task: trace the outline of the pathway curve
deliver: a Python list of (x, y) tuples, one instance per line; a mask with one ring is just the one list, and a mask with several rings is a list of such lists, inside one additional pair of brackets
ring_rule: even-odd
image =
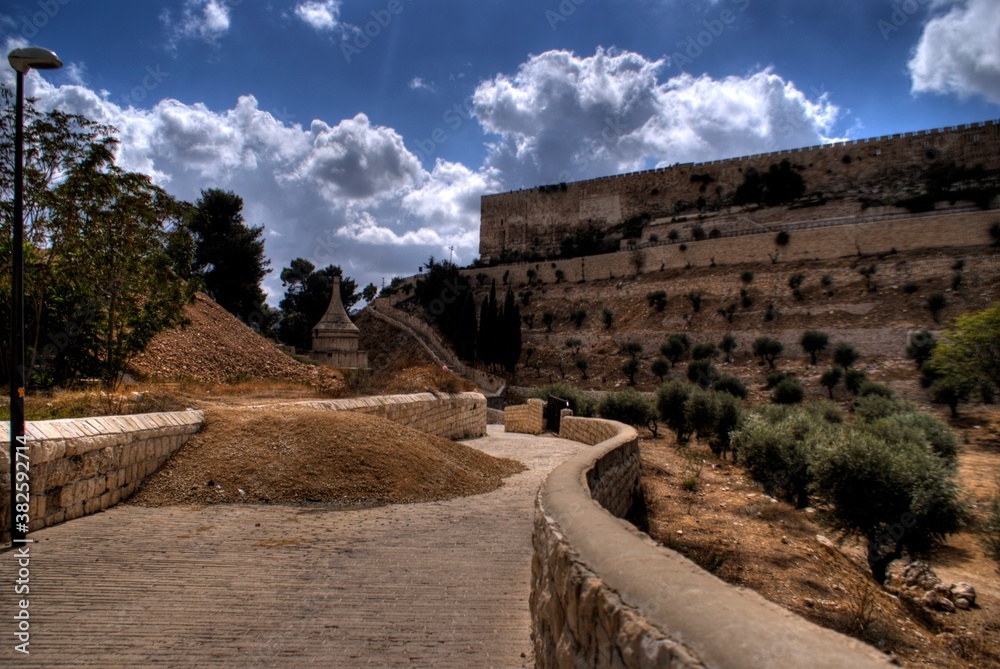
[(0, 666), (7, 667), (405, 667), (532, 667), (528, 605), (533, 501), (544, 475), (581, 446), (564, 440), (504, 434), (502, 427), (490, 427), (489, 437), (465, 442), (491, 454), (518, 459), (530, 468), (491, 493), (446, 501), (350, 511), (284, 506), (229, 506), (149, 509), (124, 506), (33, 533), (30, 585), (31, 655), (15, 654), (11, 617), (16, 602), (10, 582), (13, 553), (0, 553), (0, 573), (5, 574), (0, 599)]

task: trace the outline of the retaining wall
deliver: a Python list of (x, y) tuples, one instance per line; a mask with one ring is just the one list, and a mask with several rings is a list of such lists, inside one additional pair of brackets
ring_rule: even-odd
[(419, 394), (302, 402), (298, 404), (323, 410), (350, 411), (375, 415), (426, 433), (450, 439), (476, 438), (486, 435), (487, 417), (487, 399), (479, 393), (464, 393), (451, 395)]
[(537, 435), (545, 432), (545, 422), (544, 418), (545, 402), (540, 399), (529, 399), (527, 404), (507, 407), (504, 412), (504, 420), (505, 432)]
[(748, 591), (729, 586), (676, 553), (660, 546), (621, 518), (634, 503), (640, 487), (638, 435), (631, 427), (609, 421), (564, 417), (561, 435), (593, 444), (554, 470), (545, 481), (536, 500), (530, 603), (536, 662), (540, 669), (583, 666), (606, 669), (665, 667), (674, 669), (763, 667), (786, 669), (803, 667), (857, 669), (892, 667), (885, 655), (852, 639), (814, 625)]
[[(145, 477), (153, 473), (202, 426), (203, 414), (199, 411), (176, 412), (31, 422), (26, 425), (30, 478), (30, 515), (29, 530), (33, 531), (109, 508), (133, 494)], [(9, 506), (9, 422), (0, 424), (3, 435), (0, 457), (0, 535), (8, 532), (10, 519)]]

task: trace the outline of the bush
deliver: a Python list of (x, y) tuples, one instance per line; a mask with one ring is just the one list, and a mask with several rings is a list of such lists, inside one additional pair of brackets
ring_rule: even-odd
[(794, 377), (789, 377), (780, 382), (774, 389), (772, 396), (772, 401), (777, 404), (796, 404), (801, 403), (804, 399), (804, 389), (800, 381)]
[(858, 422), (859, 426), (889, 443), (898, 444), (905, 442), (919, 443), (925, 447), (927, 451), (939, 457), (950, 466), (957, 466), (959, 447), (957, 434), (941, 421), (927, 413), (913, 410), (908, 412), (903, 405), (904, 410), (892, 413), (874, 420)]
[(658, 358), (651, 364), (651, 372), (660, 379), (661, 383), (663, 381), (664, 377), (668, 375), (670, 370), (670, 363), (663, 358)]
[(587, 311), (581, 309), (579, 310), (575, 310), (570, 313), (570, 321), (579, 329), (581, 326), (587, 315)]
[(776, 367), (775, 360), (783, 351), (783, 346), (778, 340), (765, 336), (756, 338), (753, 345), (753, 354), (769, 364), (772, 370)]
[(679, 443), (686, 443), (690, 437), (691, 429), (685, 414), (685, 405), (694, 388), (689, 384), (678, 380), (674, 380), (661, 385), (656, 392), (656, 404), (657, 412), (662, 422), (675, 433)]
[(801, 508), (808, 505), (809, 490), (812, 479), (810, 467), (815, 447), (811, 434), (824, 428), (825, 422), (800, 409), (786, 409), (778, 412), (755, 411), (745, 418), (742, 426), (732, 434), (732, 446), (737, 457), (753, 478), (761, 483), (766, 493), (780, 498)]
[(746, 270), (741, 273), (741, 280), (745, 283), (749, 284), (749, 283), (753, 282), (755, 275), (753, 271)]
[(531, 398), (535, 398), (547, 401), (549, 395), (567, 400), (575, 416), (584, 417), (591, 417), (595, 415), (597, 402), (581, 390), (569, 384), (560, 382), (536, 389), (527, 396)]
[(845, 419), (844, 412), (837, 403), (824, 399), (811, 402), (805, 409), (809, 414), (822, 421), (829, 424), (836, 425), (842, 424)]
[(774, 388), (785, 379), (790, 377), (789, 373), (781, 371), (772, 371), (766, 377), (766, 383), (769, 390)]
[(845, 386), (849, 392), (856, 395), (860, 392), (860, 388), (868, 379), (867, 374), (863, 370), (851, 369), (846, 369), (844, 376), (844, 380)]
[(661, 354), (673, 364), (677, 364), (684, 356), (691, 347), (691, 342), (689, 337), (684, 334), (671, 334), (660, 348)]
[(919, 285), (915, 282), (910, 281), (903, 285), (903, 290), (906, 295), (911, 295), (919, 291)]
[(833, 355), (833, 359), (835, 364), (845, 369), (849, 369), (855, 363), (860, 359), (860, 354), (855, 347), (850, 344), (845, 342), (841, 342), (834, 348)]
[(589, 367), (589, 363), (587, 359), (582, 357), (578, 357), (575, 362), (576, 366), (581, 373), (583, 380), (587, 380), (588, 376), (587, 371)]
[[(985, 514), (985, 518), (982, 524), (980, 541), (985, 553), (1000, 565), (1000, 489), (994, 495), (990, 502)], [(1000, 233), (996, 237), (1000, 245)], [(995, 224), (996, 228), (1000, 229), (1000, 224)]]
[(800, 343), (803, 350), (811, 356), (811, 364), (816, 365), (818, 356), (822, 351), (826, 349), (829, 343), (829, 336), (823, 332), (810, 330), (803, 333)]
[(947, 300), (943, 293), (934, 293), (928, 297), (927, 304), (928, 311), (930, 311), (935, 322), (939, 323), (941, 313), (947, 305)]
[(706, 238), (706, 234), (704, 230), (701, 226), (696, 226), (692, 228), (692, 235), (695, 240), (698, 241), (704, 240)]
[(754, 299), (746, 289), (741, 289), (740, 294), (741, 295), (740, 302), (741, 306), (745, 309), (748, 309), (754, 305)]
[(914, 360), (918, 371), (924, 363), (930, 359), (937, 345), (937, 340), (930, 331), (925, 330), (912, 336), (905, 352), (908, 359)]
[(748, 396), (748, 391), (745, 384), (738, 378), (732, 375), (724, 374), (718, 377), (712, 384), (712, 389), (717, 392), (724, 392), (740, 399), (744, 399)]
[(612, 327), (614, 320), (614, 311), (607, 307), (604, 307), (602, 314), (602, 321), (607, 329), (610, 329)]
[(646, 297), (648, 305), (652, 308), (655, 308), (659, 312), (665, 311), (664, 310), (667, 305), (668, 299), (666, 291), (660, 290), (648, 292)]
[(622, 371), (629, 380), (629, 385), (635, 385), (635, 376), (640, 370), (640, 364), (637, 358), (629, 358), (622, 367)]
[(694, 360), (687, 364), (687, 377), (691, 382), (696, 383), (703, 388), (708, 388), (718, 378), (718, 374), (711, 360), (706, 359)]
[(693, 291), (688, 293), (686, 297), (691, 304), (693, 311), (696, 313), (700, 312), (703, 300), (701, 293), (695, 292)]
[(872, 422), (899, 413), (916, 411), (915, 406), (899, 398), (876, 395), (870, 395), (856, 401), (854, 411), (856, 419), (861, 422)]
[(738, 342), (734, 335), (727, 333), (723, 337), (719, 344), (719, 348), (726, 356), (726, 362), (732, 362), (732, 355), (738, 346)]
[(843, 370), (837, 366), (828, 370), (821, 375), (820, 380), (821, 385), (827, 388), (829, 393), (830, 399), (833, 399), (833, 390), (840, 382), (843, 377)]
[(811, 470), (818, 496), (832, 507), (831, 519), (837, 529), (867, 539), (869, 565), (876, 581), (884, 585), (888, 565), (906, 550), (912, 555), (929, 549), (944, 537), (960, 529), (966, 514), (959, 500), (959, 491), (952, 469), (921, 444), (912, 442), (890, 443), (865, 429), (845, 429), (818, 448)]
[(620, 351), (622, 355), (627, 355), (634, 358), (635, 357), (642, 353), (643, 349), (642, 345), (638, 342), (632, 341), (625, 342), (620, 345)]
[(891, 398), (896, 397), (894, 393), (888, 386), (869, 380), (862, 383), (858, 392), (858, 397), (862, 398), (872, 396), (877, 396), (887, 398)]
[(718, 393), (695, 389), (685, 403), (684, 410), (686, 421), (693, 433), (702, 441), (707, 443), (714, 454), (718, 456), (724, 456), (730, 450), (731, 432), (738, 428), (742, 415), (739, 400), (728, 393)]
[(628, 389), (618, 392), (605, 394), (599, 405), (599, 415), (603, 418), (618, 421), (636, 427), (643, 427), (647, 426), (656, 419), (656, 413), (652, 401), (634, 389)]
[(712, 359), (718, 355), (718, 350), (714, 343), (708, 342), (698, 344), (693, 347), (691, 355), (693, 360), (697, 360)]
[(788, 232), (782, 231), (776, 235), (775, 242), (778, 246), (784, 246), (788, 244), (790, 240), (790, 236)]

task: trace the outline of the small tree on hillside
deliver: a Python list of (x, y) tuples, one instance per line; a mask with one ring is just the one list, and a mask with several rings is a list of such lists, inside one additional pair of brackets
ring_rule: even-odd
[(584, 320), (586, 319), (587, 313), (584, 309), (579, 309), (577, 310), (573, 310), (570, 315), (570, 320), (575, 326), (578, 330), (582, 325)]
[(927, 301), (927, 307), (936, 323), (940, 323), (940, 319), (941, 313), (947, 305), (947, 298), (941, 293), (935, 293), (930, 295)]
[(803, 334), (800, 342), (803, 350), (811, 356), (811, 364), (816, 366), (818, 356), (822, 351), (826, 349), (829, 343), (829, 337), (826, 333), (810, 330)]
[(578, 357), (575, 364), (578, 369), (582, 374), (582, 379), (587, 381), (588, 377), (587, 371), (589, 367), (589, 364), (586, 358)]
[(686, 354), (691, 346), (691, 342), (688, 336), (684, 334), (671, 334), (661, 347), (659, 352), (675, 366)]
[(827, 388), (830, 398), (833, 399), (833, 393), (834, 389), (840, 382), (843, 377), (843, 371), (838, 367), (833, 367), (822, 374), (820, 381), (821, 385)]
[(835, 364), (845, 369), (849, 369), (855, 363), (860, 359), (860, 354), (855, 347), (850, 344), (845, 342), (841, 342), (834, 348), (833, 355), (833, 359)]
[(918, 371), (924, 363), (930, 359), (937, 345), (937, 340), (930, 331), (924, 330), (924, 331), (913, 334), (906, 349), (906, 355), (908, 359), (914, 360)]
[(776, 369), (776, 359), (783, 351), (783, 345), (777, 340), (773, 338), (764, 336), (756, 338), (753, 345), (753, 352), (755, 356), (760, 357), (763, 362), (767, 362), (771, 369)]
[(689, 384), (679, 380), (674, 380), (661, 385), (656, 391), (656, 405), (658, 414), (665, 425), (674, 432), (678, 443), (687, 443), (691, 434), (691, 427), (686, 417), (685, 405), (694, 388)]
[(635, 358), (629, 358), (622, 367), (622, 372), (628, 377), (630, 386), (635, 384), (635, 377), (640, 369), (639, 361)]
[(660, 379), (661, 384), (668, 373), (669, 375), (670, 367), (670, 363), (663, 358), (656, 358), (651, 365), (651, 372)]
[(542, 321), (545, 326), (547, 331), (550, 332), (552, 331), (552, 326), (555, 321), (555, 316), (554, 312), (550, 311), (545, 311), (543, 314)]
[(607, 307), (605, 307), (602, 312), (602, 321), (606, 329), (611, 329), (613, 325), (615, 316), (614, 311)]
[(719, 349), (724, 353), (726, 357), (725, 359), (727, 363), (732, 363), (733, 359), (733, 353), (738, 346), (738, 342), (734, 336), (730, 333), (726, 333), (723, 337), (719, 344)]

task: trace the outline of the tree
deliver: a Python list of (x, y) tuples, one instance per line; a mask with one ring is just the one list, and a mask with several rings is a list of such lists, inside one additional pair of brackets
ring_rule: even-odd
[(675, 432), (678, 443), (685, 443), (690, 439), (691, 427), (685, 411), (685, 405), (694, 388), (689, 384), (678, 380), (674, 380), (662, 385), (656, 391), (656, 408), (662, 422)]
[(826, 333), (810, 330), (804, 333), (800, 341), (803, 350), (811, 356), (811, 364), (816, 365), (818, 356), (822, 351), (826, 349), (829, 343), (829, 337)]
[(783, 345), (777, 340), (773, 338), (764, 336), (756, 338), (753, 345), (753, 351), (754, 355), (760, 357), (762, 362), (766, 361), (772, 370), (776, 368), (776, 359), (783, 351)]
[(732, 375), (724, 374), (718, 377), (712, 384), (712, 389), (717, 392), (725, 392), (739, 399), (744, 399), (748, 396), (748, 391), (745, 384), (738, 378)]
[(344, 276), (340, 266), (331, 265), (318, 271), (312, 263), (302, 258), (296, 258), (285, 268), (281, 269), (280, 278), (286, 290), (284, 296), (278, 305), (282, 315), (278, 327), (279, 341), (302, 350), (310, 350), (312, 345), (312, 330), (322, 317), (330, 303), (334, 276), (340, 276), (341, 301), (348, 311), (359, 301), (360, 295), (356, 293), (356, 281)]
[(930, 331), (925, 330), (914, 334), (906, 348), (906, 358), (914, 360), (918, 370), (930, 359), (937, 345), (937, 340)]
[(778, 383), (775, 387), (772, 393), (772, 401), (776, 404), (798, 404), (802, 402), (804, 398), (804, 389), (801, 383), (797, 378), (789, 376)]
[(1000, 302), (986, 309), (961, 316), (955, 322), (953, 326), (944, 332), (931, 357), (931, 363), (937, 373), (947, 380), (948, 385), (957, 388), (974, 387), (981, 384), (989, 384), (1000, 390)]
[(688, 336), (684, 334), (671, 334), (668, 338), (661, 346), (660, 350), (661, 354), (671, 362), (675, 366), (685, 355), (691, 347), (691, 342)]
[(628, 389), (618, 392), (608, 393), (600, 400), (598, 412), (600, 416), (605, 419), (618, 421), (636, 427), (643, 427), (650, 426), (655, 433), (656, 412), (651, 400), (634, 389)]
[(686, 297), (691, 304), (693, 311), (696, 313), (700, 312), (703, 300), (701, 293), (693, 291), (688, 293)]
[(573, 310), (570, 315), (570, 320), (575, 326), (578, 330), (582, 325), (583, 321), (586, 319), (587, 313), (584, 309), (579, 309), (577, 310)]
[(378, 293), (378, 289), (373, 283), (369, 283), (361, 292), (361, 297), (367, 304), (371, 304), (375, 298)]
[(658, 290), (649, 292), (646, 297), (649, 306), (659, 312), (663, 312), (667, 305), (668, 297), (666, 291), (662, 290)]
[(555, 316), (554, 312), (550, 311), (545, 311), (543, 314), (542, 321), (545, 326), (547, 331), (550, 332), (552, 331), (552, 326), (555, 321)]
[(269, 271), (270, 262), (264, 254), (263, 226), (250, 227), (243, 221), (243, 199), (234, 193), (212, 188), (203, 190), (199, 199), (190, 213), (186, 225), (194, 236), (195, 248), (193, 273), (203, 279), (206, 293), (217, 303), (242, 321), (262, 330), (269, 329), (271, 324), (262, 324), (260, 316), (266, 298), (260, 284)]
[(669, 375), (670, 367), (670, 363), (663, 358), (658, 358), (651, 364), (651, 372), (660, 379), (661, 384), (668, 373)]
[(633, 358), (635, 358), (642, 353), (643, 349), (642, 345), (638, 342), (630, 341), (623, 343), (620, 347), (620, 351), (623, 355), (627, 355)]
[(718, 350), (715, 344), (711, 342), (704, 342), (693, 346), (691, 354), (692, 360), (702, 360), (715, 358), (718, 354)]
[(801, 292), (801, 287), (805, 279), (805, 275), (801, 273), (797, 273), (789, 278), (788, 283), (789, 287), (792, 291), (794, 297), (799, 301), (803, 300), (803, 295)]
[(830, 398), (833, 399), (833, 390), (840, 382), (843, 377), (843, 370), (838, 367), (833, 367), (823, 373), (820, 379), (820, 384), (827, 388)]
[(583, 380), (587, 380), (588, 376), (587, 371), (589, 367), (589, 364), (586, 358), (578, 357), (575, 362), (576, 366), (582, 374)]
[(606, 329), (611, 329), (614, 322), (614, 311), (607, 307), (604, 307), (602, 314), (602, 321), (604, 324)]
[(640, 365), (638, 359), (633, 357), (628, 359), (622, 367), (622, 372), (629, 378), (629, 385), (635, 385), (635, 377), (640, 369)]
[(719, 348), (726, 356), (726, 362), (730, 363), (734, 360), (732, 355), (738, 346), (738, 342), (735, 337), (731, 333), (727, 333), (723, 337), (719, 344)]
[(578, 338), (568, 338), (565, 342), (565, 346), (573, 350), (576, 355), (579, 355), (580, 350), (583, 344), (582, 340)]
[(940, 315), (947, 305), (947, 298), (941, 293), (934, 293), (928, 297), (927, 303), (927, 307), (936, 323), (940, 323)]
[(699, 360), (693, 360), (688, 364), (687, 371), (687, 379), (703, 388), (709, 388), (718, 377), (718, 373), (710, 359), (701, 359)]
[(855, 347), (850, 344), (845, 342), (841, 342), (836, 345), (833, 352), (833, 360), (835, 364), (845, 369), (849, 369), (855, 363), (860, 359), (860, 354)]

